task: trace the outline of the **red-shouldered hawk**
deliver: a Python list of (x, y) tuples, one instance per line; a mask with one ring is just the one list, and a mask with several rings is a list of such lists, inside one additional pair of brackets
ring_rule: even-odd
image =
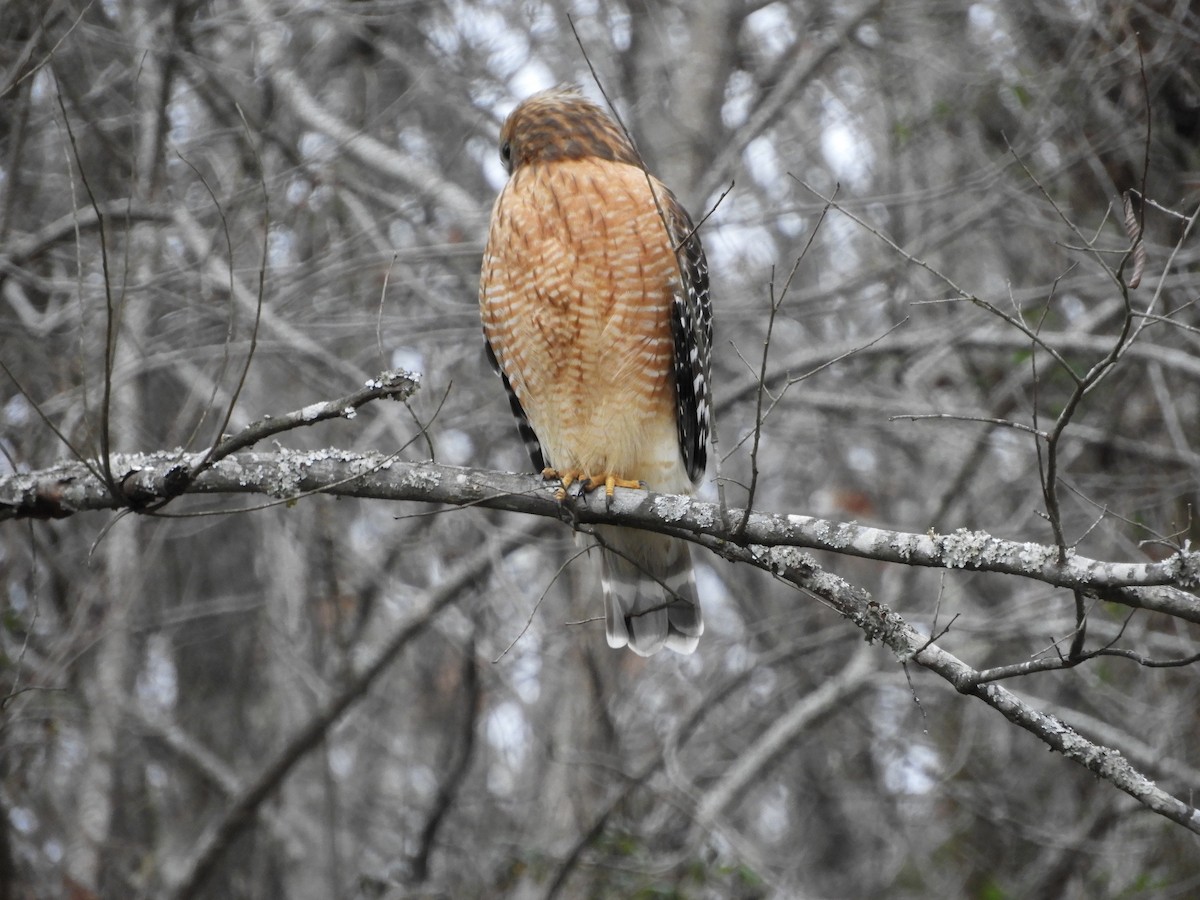
[[(557, 88), (530, 96), (508, 116), (501, 133), (501, 157), (511, 176), (495, 202), (481, 275), (480, 304), (486, 341), (535, 466), (567, 486), (580, 481), (585, 488), (646, 485), (657, 492), (686, 493), (704, 473), (709, 423), (708, 388), (711, 312), (706, 258), (690, 217), (667, 188), (647, 172), (635, 148), (615, 120), (573, 88)], [(600, 541), (608, 644), (648, 655), (665, 646), (682, 654), (693, 651), (704, 629), (687, 542), (635, 529), (602, 526), (595, 529)]]

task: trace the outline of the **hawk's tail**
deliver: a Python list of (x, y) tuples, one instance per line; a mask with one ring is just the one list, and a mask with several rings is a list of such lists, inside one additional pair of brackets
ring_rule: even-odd
[(641, 530), (600, 526), (595, 530), (606, 546), (601, 551), (601, 573), (604, 596), (607, 638), (610, 647), (628, 646), (639, 655), (647, 657), (664, 647), (686, 655), (693, 652), (703, 631), (703, 624), (689, 548), (686, 541)]

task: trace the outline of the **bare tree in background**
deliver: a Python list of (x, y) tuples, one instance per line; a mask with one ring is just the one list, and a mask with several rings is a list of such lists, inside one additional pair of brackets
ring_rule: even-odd
[[(394, 897), (1193, 896), (1200, 889), (1196, 645), (1200, 608), (1193, 508), (1200, 491), (1200, 14), (1188, 3), (702, 2), (104, 2), (11, 0), (0, 12), (0, 571), (4, 589), (0, 798), (0, 897)], [(494, 143), (504, 112), (530, 91), (571, 80), (599, 96), (588, 60), (651, 165), (699, 218), (713, 276), (719, 474), (690, 506), (622, 494), (612, 514), (581, 502), (575, 521), (616, 520), (680, 532), (715, 552), (696, 551), (708, 629), (695, 656), (639, 658), (604, 645), (594, 573), (534, 479), (499, 475), (528, 468), (500, 386), (485, 363), (475, 295), (487, 211), (503, 176)]]

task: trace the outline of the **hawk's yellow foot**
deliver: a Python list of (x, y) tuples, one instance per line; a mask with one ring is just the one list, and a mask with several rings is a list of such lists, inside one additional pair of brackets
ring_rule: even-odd
[(586, 488), (589, 478), (585, 473), (578, 469), (569, 469), (561, 471), (552, 467), (547, 467), (542, 470), (541, 476), (545, 481), (558, 480), (562, 483), (555, 496), (557, 500), (562, 501), (566, 499), (567, 491), (572, 484), (579, 482)]
[(579, 469), (568, 469), (561, 472), (553, 467), (546, 467), (541, 474), (544, 480), (561, 480), (561, 486), (556, 495), (556, 499), (565, 500), (567, 491), (572, 484), (578, 483), (585, 494), (604, 486), (606, 498), (613, 498), (615, 486), (636, 489), (640, 489), (642, 485), (641, 481), (621, 478), (612, 473), (601, 476), (592, 476)]
[(611, 498), (614, 494), (614, 488), (617, 486), (634, 489), (640, 489), (642, 485), (641, 481), (620, 478), (610, 473), (606, 475), (602, 481), (592, 478), (588, 478), (588, 485), (585, 486), (585, 491), (593, 490), (603, 484), (605, 488), (606, 497)]

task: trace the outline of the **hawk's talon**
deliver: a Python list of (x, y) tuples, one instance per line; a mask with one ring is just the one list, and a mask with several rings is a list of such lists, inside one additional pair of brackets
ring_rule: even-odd
[(568, 494), (568, 490), (573, 483), (584, 481), (586, 477), (577, 470), (568, 470), (561, 473), (553, 467), (547, 467), (542, 470), (541, 476), (545, 481), (558, 480), (562, 483), (555, 494), (555, 499), (560, 502), (566, 501)]
[(611, 473), (606, 476), (604, 483), (607, 498), (612, 498), (614, 494), (614, 488), (617, 486), (633, 489), (642, 489), (642, 482), (635, 480), (619, 478)]
[(546, 467), (540, 475), (546, 480), (558, 480), (562, 483), (555, 496), (558, 501), (566, 500), (568, 490), (572, 484), (579, 484), (580, 494), (587, 494), (604, 486), (607, 508), (611, 503), (615, 487), (641, 489), (645, 486), (640, 481), (622, 478), (612, 473), (608, 473), (603, 476), (591, 476), (577, 469), (570, 469), (562, 472), (552, 467)]

